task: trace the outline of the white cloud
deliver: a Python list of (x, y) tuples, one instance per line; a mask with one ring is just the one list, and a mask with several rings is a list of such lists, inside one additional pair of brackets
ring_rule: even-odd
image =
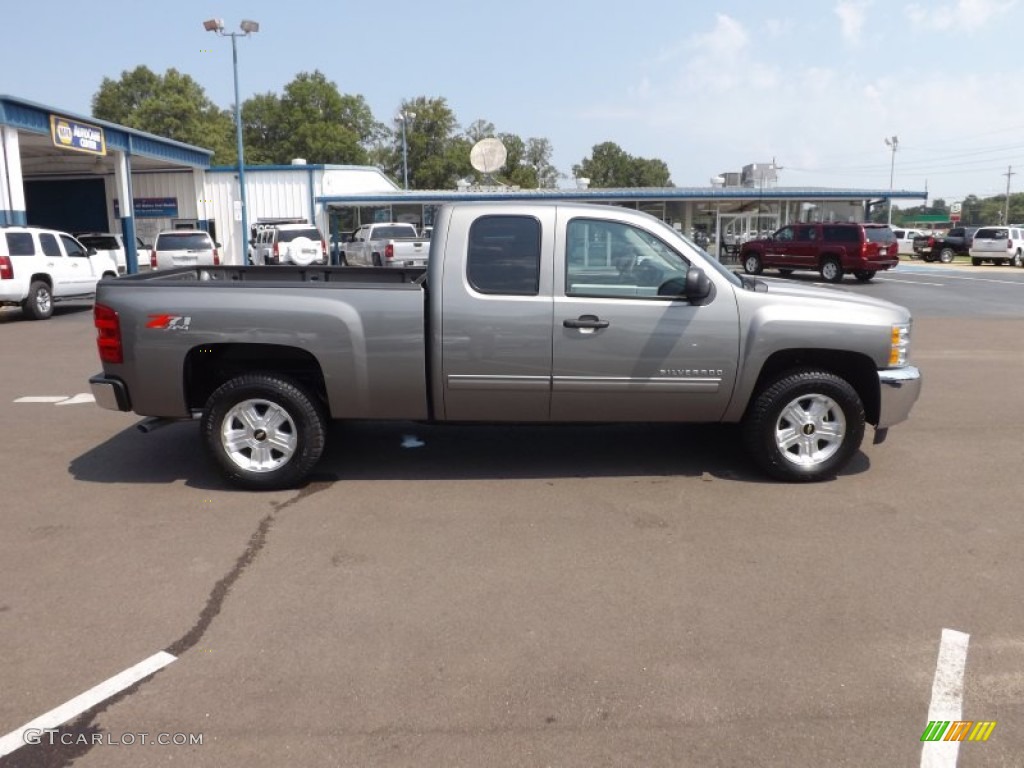
[(905, 8), (906, 15), (914, 24), (939, 31), (947, 31), (957, 29), (974, 30), (983, 27), (997, 17), (1008, 12), (1018, 4), (1018, 0), (956, 0), (955, 2), (937, 6), (927, 6), (917, 3), (912, 3)]
[(840, 0), (833, 10), (840, 19), (842, 37), (850, 46), (860, 46), (867, 11), (870, 5), (869, 0)]

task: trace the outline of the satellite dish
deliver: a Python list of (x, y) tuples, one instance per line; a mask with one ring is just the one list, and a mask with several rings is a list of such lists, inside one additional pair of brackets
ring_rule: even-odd
[(470, 154), (470, 161), (473, 168), (483, 174), (491, 174), (504, 166), (507, 158), (507, 150), (499, 138), (489, 137), (478, 141), (472, 148)]

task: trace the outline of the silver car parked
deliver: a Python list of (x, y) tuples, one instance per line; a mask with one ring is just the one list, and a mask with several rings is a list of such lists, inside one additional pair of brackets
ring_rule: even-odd
[(176, 267), (203, 266), (216, 266), (221, 263), (218, 251), (219, 244), (215, 243), (208, 232), (201, 230), (169, 230), (158, 233), (151, 252), (150, 265), (152, 269), (168, 269)]

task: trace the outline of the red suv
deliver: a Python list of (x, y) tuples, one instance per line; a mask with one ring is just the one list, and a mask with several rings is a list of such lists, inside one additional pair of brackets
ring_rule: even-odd
[(882, 224), (860, 223), (809, 223), (787, 225), (767, 238), (745, 242), (741, 247), (740, 260), (747, 274), (760, 274), (764, 268), (775, 268), (783, 275), (789, 275), (795, 270), (810, 270), (820, 272), (822, 279), (828, 282), (840, 282), (846, 272), (851, 272), (860, 283), (870, 281), (878, 271), (890, 269), (898, 264), (898, 242), (889, 226)]

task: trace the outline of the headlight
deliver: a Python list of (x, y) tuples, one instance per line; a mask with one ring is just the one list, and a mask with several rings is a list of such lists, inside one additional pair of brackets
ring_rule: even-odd
[(910, 342), (910, 323), (904, 324), (895, 324), (891, 326), (891, 346), (889, 358), (889, 367), (902, 367), (907, 366)]

